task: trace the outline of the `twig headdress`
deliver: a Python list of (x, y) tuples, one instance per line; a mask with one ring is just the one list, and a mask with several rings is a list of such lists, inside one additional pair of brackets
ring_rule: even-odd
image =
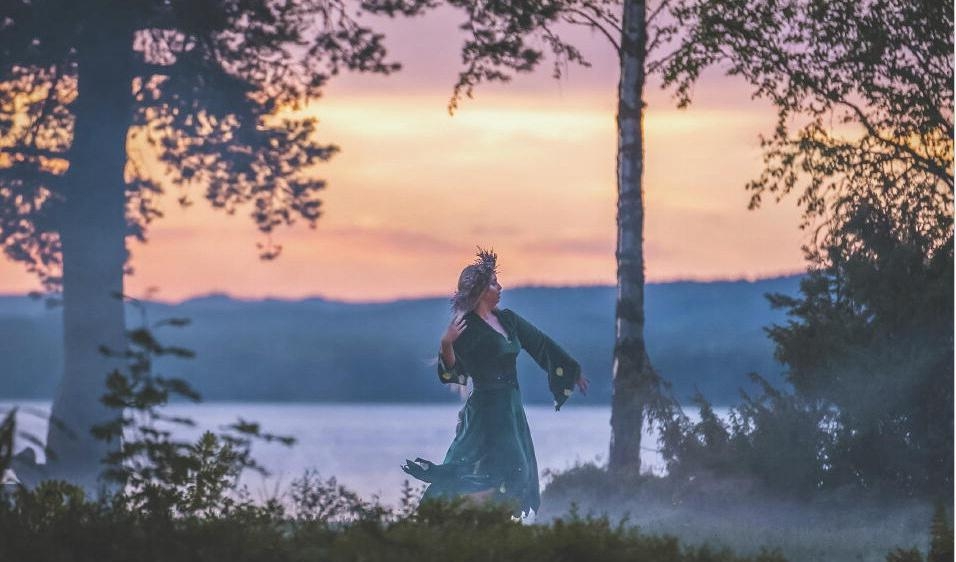
[(460, 274), (457, 291), (451, 300), (451, 309), (457, 313), (465, 313), (473, 310), (485, 289), (489, 286), (492, 279), (497, 274), (496, 253), (492, 250), (485, 250), (478, 246), (475, 263), (465, 267)]

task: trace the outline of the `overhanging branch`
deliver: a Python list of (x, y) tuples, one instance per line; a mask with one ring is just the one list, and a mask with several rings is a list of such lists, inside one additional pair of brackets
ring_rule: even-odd
[[(619, 55), (621, 54), (621, 49), (619, 44), (609, 30), (604, 27), (604, 25), (583, 11), (576, 9), (568, 9), (569, 14), (565, 14), (565, 22), (577, 25), (584, 25), (596, 29), (605, 36)], [(611, 28), (619, 34), (622, 33), (621, 28), (609, 22), (604, 22), (613, 27)], [(575, 19), (573, 15), (581, 17), (584, 21)]]

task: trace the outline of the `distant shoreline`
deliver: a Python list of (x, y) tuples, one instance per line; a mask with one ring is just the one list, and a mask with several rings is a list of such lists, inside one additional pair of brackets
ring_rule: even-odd
[[(195, 351), (194, 359), (159, 358), (154, 366), (159, 374), (187, 379), (205, 400), (275, 403), (381, 404), (456, 404), (459, 398), (438, 382), (432, 363), (440, 330), (448, 323), (449, 307), (446, 298), (412, 299), (380, 303), (353, 304), (315, 299), (295, 301), (279, 300), (237, 301), (219, 294), (172, 305), (143, 301), (149, 322), (167, 318), (189, 318), (188, 326), (161, 328), (156, 335), (162, 343)], [(740, 389), (758, 391), (746, 374), (756, 371), (776, 385), (783, 383), (783, 367), (774, 361), (773, 345), (763, 329), (787, 321), (784, 311), (772, 308), (765, 297), (767, 293), (798, 294), (801, 275), (756, 281), (674, 282), (648, 285), (645, 290), (645, 337), (654, 368), (673, 385), (674, 395), (687, 407), (698, 390), (714, 405), (737, 404)], [(616, 291), (614, 286), (506, 288), (500, 307), (514, 309), (561, 345), (579, 362), (592, 383), (589, 395), (576, 398), (579, 404), (602, 405), (611, 404)], [(0, 398), (49, 399), (55, 395), (63, 366), (62, 308), (51, 309), (27, 297), (0, 297)], [(553, 398), (539, 376), (542, 368), (523, 352), (517, 360), (522, 394), (526, 404), (552, 404)], [(128, 326), (139, 326), (143, 319), (137, 307), (126, 306)]]
[[(448, 299), (450, 295), (425, 294), (418, 296), (404, 296), (380, 299), (355, 300), (324, 296), (319, 294), (286, 297), (278, 296), (246, 297), (232, 294), (224, 290), (213, 290), (181, 299), (141, 299), (147, 302), (170, 306), (174, 306), (205, 301), (226, 300), (238, 303), (294, 303), (306, 301), (316, 301), (332, 304), (355, 305), (383, 305), (417, 301), (443, 300)], [(693, 285), (756, 283), (785, 279), (804, 275), (805, 271), (801, 270), (760, 277), (747, 276), (704, 279), (685, 277), (647, 282), (644, 286)], [(615, 283), (607, 284), (570, 284), (550, 285), (528, 284), (509, 287), (508, 291), (534, 290), (599, 289), (616, 288)], [(29, 293), (0, 293), (0, 299), (9, 298), (31, 298)]]

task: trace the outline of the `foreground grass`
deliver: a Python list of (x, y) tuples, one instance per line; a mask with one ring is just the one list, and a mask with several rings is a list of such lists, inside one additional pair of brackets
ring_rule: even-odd
[(543, 509), (532, 526), (513, 519), (508, 506), (476, 505), (459, 502), (418, 504), (409, 488), (398, 510), (367, 502), (334, 481), (308, 477), (296, 481), (285, 503), (275, 500), (260, 504), (218, 496), (186, 512), (172, 504), (157, 507), (124, 495), (91, 502), (80, 489), (61, 482), (45, 482), (32, 491), (22, 489), (0, 496), (0, 560), (92, 562), (119, 560), (240, 562), (267, 561), (528, 561), (763, 562), (856, 561), (918, 562), (952, 560), (952, 528), (938, 510), (935, 518), (927, 504), (892, 505), (830, 497), (826, 502), (770, 500), (739, 482), (697, 482), (692, 490), (658, 478), (642, 478), (630, 483), (610, 478), (598, 467), (587, 465), (554, 476), (544, 494)]
[[(642, 477), (633, 482), (610, 479), (603, 468), (586, 463), (553, 476), (544, 493), (539, 521), (545, 523), (561, 517), (571, 509), (606, 517), (612, 522), (625, 520), (645, 533), (673, 535), (684, 545), (730, 549), (742, 555), (753, 555), (771, 546), (792, 562), (842, 561), (883, 562), (901, 548), (910, 552), (910, 561), (929, 557), (931, 536), (930, 529), (934, 514), (933, 505), (926, 501), (888, 501), (849, 495), (799, 499), (785, 499), (757, 491), (752, 482), (719, 480), (678, 483), (654, 477)], [(948, 531), (949, 548), (952, 553), (952, 527)]]
[(674, 537), (650, 535), (628, 525), (612, 525), (607, 518), (583, 517), (573, 514), (537, 526), (513, 521), (506, 506), (471, 506), (461, 503), (427, 503), (414, 512), (403, 515), (365, 505), (356, 510), (323, 512), (335, 518), (314, 517), (319, 511), (289, 515), (279, 505), (237, 505), (222, 513), (197, 516), (160, 516), (129, 509), (120, 501), (89, 502), (71, 486), (49, 483), (32, 492), (19, 492), (0, 506), (0, 560), (75, 561), (149, 560), (154, 561), (352, 561), (556, 561), (739, 562), (782, 562), (784, 558), (769, 551), (746, 557), (709, 547), (684, 547)]

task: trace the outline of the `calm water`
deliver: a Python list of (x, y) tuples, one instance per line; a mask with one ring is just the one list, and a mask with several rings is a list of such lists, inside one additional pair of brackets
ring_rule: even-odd
[[(193, 405), (172, 405), (166, 413), (191, 417), (198, 427), (176, 430), (183, 437), (197, 435), (201, 429), (215, 429), (235, 421), (237, 417), (261, 423), (264, 431), (296, 437), (298, 443), (290, 448), (276, 444), (256, 444), (252, 453), (272, 474), (267, 477), (248, 472), (243, 478), (255, 498), (269, 497), (287, 488), (289, 482), (311, 468), (318, 470), (323, 477), (334, 476), (342, 483), (366, 497), (376, 494), (386, 503), (394, 504), (398, 499), (402, 483), (408, 477), (400, 468), (406, 458), (420, 457), (440, 462), (453, 437), (460, 404), (402, 404), (220, 403)], [(535, 446), (539, 469), (566, 469), (578, 462), (605, 461), (610, 437), (610, 407), (576, 407), (570, 402), (558, 413), (548, 406), (527, 406), (526, 410)], [(17, 420), (21, 428), (40, 437), (45, 437), (46, 419), (22, 413)], [(661, 471), (662, 459), (652, 448), (657, 444), (649, 434), (644, 441), (649, 447), (643, 454), (644, 466), (653, 471)], [(19, 402), (23, 406), (49, 412), (49, 402)], [(0, 403), (0, 408), (9, 407), (11, 403)]]

